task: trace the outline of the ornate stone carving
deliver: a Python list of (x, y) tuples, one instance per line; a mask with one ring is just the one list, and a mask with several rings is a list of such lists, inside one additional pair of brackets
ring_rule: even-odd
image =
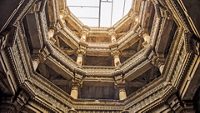
[[(169, 99), (168, 96), (179, 90), (179, 86), (193, 60), (193, 54), (192, 50), (196, 51), (195, 54), (199, 54), (198, 49), (199, 45), (195, 43), (195, 48), (191, 49), (191, 42), (186, 38), (188, 34), (185, 34), (180, 30), (176, 37), (168, 55), (166, 59), (159, 56), (152, 55), (152, 52), (155, 48), (158, 32), (161, 32), (160, 28), (164, 25), (161, 17), (168, 18), (168, 13), (160, 9), (159, 2), (154, 1), (156, 15), (151, 34), (150, 33), (151, 40), (144, 40), (149, 43), (146, 47), (138, 52), (133, 56), (122, 64), (120, 65), (119, 55), (120, 51), (125, 49), (127, 44), (132, 44), (138, 42), (133, 40), (139, 40), (138, 36), (142, 34), (142, 26), (138, 25), (125, 35), (116, 40), (117, 31), (116, 28), (110, 34), (113, 38), (112, 42), (116, 42), (116, 45), (112, 46), (109, 44), (99, 44), (98, 47), (86, 42), (86, 36), (81, 37), (87, 45), (81, 44), (79, 39), (67, 26), (67, 20), (65, 16), (69, 16), (68, 13), (63, 15), (60, 25), (59, 24), (55, 27), (62, 36), (74, 44), (76, 49), (79, 47), (78, 54), (86, 54), (86, 47), (90, 48), (91, 52), (99, 50), (103, 50), (110, 53), (114, 56), (116, 66), (118, 66), (115, 71), (115, 67), (80, 67), (67, 55), (62, 52), (63, 51), (54, 45), (55, 44), (48, 43), (47, 29), (45, 12), (43, 6), (42, 13), (40, 10), (42, 1), (37, 2), (33, 7), (29, 13), (34, 13), (39, 11), (38, 18), (40, 24), (41, 30), (40, 36), (45, 40), (45, 47), (40, 50), (38, 55), (40, 63), (48, 62), (46, 65), (53, 64), (62, 69), (64, 73), (61, 72), (62, 76), (68, 78), (72, 79), (72, 87), (71, 96), (76, 99), (71, 99), (70, 95), (65, 92), (37, 73), (35, 70), (37, 66), (34, 66), (34, 70), (31, 69), (31, 61), (34, 60), (29, 58), (30, 54), (26, 47), (27, 47), (25, 37), (21, 31), (19, 35), (16, 29), (15, 39), (10, 42), (10, 38), (5, 38), (7, 34), (0, 40), (1, 50), (5, 50), (9, 60), (8, 63), (17, 79), (18, 84), (17, 87), (28, 90), (26, 93), (23, 89), (13, 100), (15, 106), (19, 107), (18, 110), (26, 104), (30, 98), (40, 105), (48, 108), (56, 112), (84, 112), (89, 113), (93, 112), (106, 113), (119, 113), (123, 111), (127, 111), (131, 113), (138, 112), (147, 112), (160, 105), (163, 104), (163, 100), (167, 100), (167, 107), (170, 107), (174, 111), (182, 111), (183, 108), (182, 103), (179, 98), (172, 96)], [(121, 101), (117, 100), (88, 100), (78, 99), (78, 90), (84, 77), (88, 77), (111, 81), (111, 83), (115, 81), (119, 90), (119, 96)], [(155, 65), (161, 68), (162, 76), (142, 88), (134, 93), (129, 95), (129, 98), (125, 98), (127, 97), (125, 89), (125, 79), (128, 77), (133, 76), (135, 70), (142, 68), (146, 62), (151, 62)], [(173, 2), (168, 0), (166, 2), (168, 5), (172, 4), (173, 6), (169, 8), (174, 12), (178, 12)], [(186, 26), (179, 18), (180, 28)], [(149, 1), (142, 1), (143, 5)], [(163, 64), (165, 64), (165, 69), (163, 72)], [(23, 32), (22, 26), (18, 25)], [(143, 14), (145, 13), (140, 13), (140, 18)], [(123, 22), (118, 25), (123, 26)], [(179, 17), (175, 17), (176, 19), (182, 16), (178, 15)], [(59, 29), (61, 24), (63, 28)], [(54, 36), (50, 33), (50, 37)], [(82, 61), (83, 60), (77, 60), (77, 62)], [(8, 44), (12, 45), (5, 47)], [(187, 31), (189, 29), (183, 28)], [(88, 33), (83, 32), (84, 35)], [(109, 49), (111, 46), (111, 52)], [(129, 17), (126, 22), (130, 19)], [(43, 5), (45, 6), (45, 1)], [(68, 110), (72, 108), (75, 109)], [(75, 24), (77, 24), (74, 20)]]

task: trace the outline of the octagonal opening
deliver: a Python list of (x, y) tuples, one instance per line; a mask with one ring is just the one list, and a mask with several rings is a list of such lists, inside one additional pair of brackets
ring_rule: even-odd
[(109, 27), (113, 26), (116, 22), (123, 18), (130, 10), (132, 6), (133, 0), (66, 0), (67, 2), (67, 6), (72, 13), (85, 25), (86, 25), (90, 27)]

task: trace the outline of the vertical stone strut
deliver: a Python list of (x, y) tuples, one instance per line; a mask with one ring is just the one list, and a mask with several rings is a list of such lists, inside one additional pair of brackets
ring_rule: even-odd
[(143, 46), (146, 47), (150, 42), (150, 38), (149, 34), (145, 33), (143, 35), (144, 43), (143, 41)]
[(123, 100), (127, 98), (126, 90), (125, 89), (125, 85), (123, 83), (124, 86), (123, 87), (119, 87), (119, 100)]
[(71, 94), (70, 94), (72, 98), (77, 99), (78, 99), (79, 89), (79, 88), (81, 85), (82, 77), (83, 79), (82, 75), (80, 75), (76, 73), (74, 73), (74, 79), (72, 81), (72, 85)]
[(116, 43), (116, 34), (114, 30), (115, 29), (111, 29), (109, 32), (110, 38), (111, 36), (111, 41), (112, 43)]
[(80, 87), (79, 83), (75, 82), (73, 83), (72, 84), (71, 95), (70, 93), (71, 97), (73, 97), (75, 99), (79, 98), (78, 97), (78, 95), (79, 85)]
[(81, 35), (81, 41), (86, 42), (87, 37), (88, 33), (88, 30), (89, 32), (88, 28), (83, 28)]
[(115, 67), (116, 67), (121, 64), (119, 56), (120, 53), (117, 47), (118, 46), (116, 42), (116, 34), (114, 30), (115, 29), (111, 29), (109, 32), (109, 34), (111, 38), (111, 44), (112, 42), (111, 50), (111, 54), (113, 57)]
[(112, 51), (111, 54), (113, 55), (114, 63), (115, 68), (116, 67), (120, 65), (121, 64), (119, 54), (121, 53), (117, 50)]
[(125, 80), (124, 80), (122, 75), (117, 75), (119, 76), (115, 76), (115, 80), (119, 93), (119, 100), (123, 100), (127, 98), (127, 96), (125, 86)]
[(86, 47), (83, 46), (82, 43), (83, 45), (86, 41), (87, 36), (88, 32), (88, 30), (89, 29), (85, 28), (84, 29), (82, 32), (81, 38), (80, 41), (80, 45), (78, 46), (80, 46), (77, 52), (77, 60), (76, 61), (79, 66), (82, 66), (83, 62), (83, 57), (86, 52)]
[(76, 63), (80, 66), (82, 66), (83, 62), (83, 56), (86, 52), (84, 47), (83, 49), (81, 45), (80, 48), (77, 52), (77, 58)]

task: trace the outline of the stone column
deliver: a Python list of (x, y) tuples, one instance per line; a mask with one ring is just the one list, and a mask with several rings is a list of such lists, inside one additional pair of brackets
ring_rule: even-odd
[(49, 29), (48, 32), (48, 38), (53, 44), (57, 41), (53, 38), (54, 34), (54, 31), (55, 33), (54, 29)]
[(48, 48), (43, 48), (37, 56), (32, 56), (32, 62), (33, 70), (35, 71), (37, 69), (39, 64), (45, 62), (50, 53), (49, 52), (47, 49)]
[(144, 42), (143, 43), (144, 48), (147, 44), (151, 43), (150, 42), (150, 38), (149, 34), (145, 33), (143, 35)]
[(75, 99), (79, 98), (78, 97), (78, 95), (79, 85), (77, 84), (72, 83), (74, 84), (72, 84), (71, 95), (70, 93), (71, 97), (73, 97)]
[(83, 62), (83, 55), (86, 53), (84, 49), (79, 49), (77, 52), (77, 58), (76, 63), (80, 66), (82, 66)]
[(72, 98), (77, 99), (78, 99), (79, 88), (81, 84), (82, 78), (83, 78), (82, 75), (81, 75), (74, 73), (75, 75), (74, 74), (74, 79), (72, 81), (72, 85), (71, 94), (70, 94)]
[(127, 98), (127, 96), (125, 86), (125, 80), (124, 80), (122, 75), (117, 75), (119, 76), (115, 76), (115, 79), (116, 83), (119, 93), (119, 100), (123, 100)]
[(132, 8), (131, 12), (128, 13), (128, 15), (132, 22), (133, 20), (134, 24), (138, 24), (139, 22), (139, 16), (138, 12), (133, 11), (133, 10)]
[(48, 38), (51, 39), (54, 35), (54, 29), (49, 29), (48, 32)]
[(165, 64), (164, 60), (165, 62), (164, 58), (158, 58), (157, 63), (157, 67), (158, 67), (161, 74), (163, 73), (164, 67), (164, 62)]
[(119, 66), (121, 64), (119, 56), (120, 52), (117, 50), (114, 51), (110, 53), (113, 55), (114, 63), (115, 67)]
[(152, 64), (158, 68), (161, 74), (163, 73), (165, 62), (165, 58), (164, 58), (161, 56), (162, 57), (156, 56), (154, 58), (153, 56)]
[(115, 67), (121, 64), (120, 60), (119, 55), (114, 55), (114, 63)]
[(70, 16), (69, 17), (70, 12), (67, 10), (61, 10), (60, 13), (59, 18), (59, 22), (63, 29), (67, 28), (66, 27), (66, 23), (65, 20), (69, 18)]
[(116, 42), (116, 34), (114, 30), (112, 29), (113, 30), (109, 31), (109, 34), (111, 38), (111, 42), (114, 43)]
[(108, 34), (110, 35), (110, 39), (112, 43), (115, 43), (116, 41), (116, 34), (114, 28), (113, 28), (108, 31), (109, 33)]
[(160, 73), (162, 73), (164, 68), (164, 64), (162, 64), (158, 66), (160, 71)]
[(81, 41), (85, 42), (88, 34), (88, 30), (89, 32), (88, 28), (84, 27), (86, 28), (83, 28), (83, 30), (81, 34)]
[(78, 65), (82, 65), (83, 59), (83, 54), (82, 53), (78, 53), (77, 60), (78, 61), (76, 61)]
[(39, 57), (38, 59), (34, 59), (32, 62), (34, 71), (36, 70), (40, 62)]
[(111, 49), (112, 53), (111, 51), (111, 55), (113, 55), (113, 58), (115, 67), (116, 67), (121, 64), (119, 56), (120, 53), (117, 47), (118, 46), (116, 42), (116, 34), (114, 30), (115, 29), (111, 29), (109, 32), (109, 36), (110, 34), (112, 44)]
[(123, 100), (127, 98), (126, 90), (125, 89), (125, 84), (124, 87), (120, 87), (119, 90), (119, 100)]

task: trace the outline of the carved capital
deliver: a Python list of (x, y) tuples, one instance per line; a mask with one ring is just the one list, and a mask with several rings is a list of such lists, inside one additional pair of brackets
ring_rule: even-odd
[(158, 67), (160, 67), (160, 66), (165, 64), (165, 58), (157, 56), (153, 56), (152, 60), (152, 64)]
[(110, 33), (107, 33), (111, 36), (116, 36), (116, 33), (114, 28), (111, 28), (108, 32)]
[(133, 11), (130, 11), (128, 14), (128, 15), (132, 21), (135, 21), (133, 22), (138, 23), (139, 21), (139, 16), (138, 18), (139, 14)]
[(83, 76), (83, 75), (77, 73), (75, 69), (74, 74), (74, 78), (72, 79), (72, 83), (77, 86), (80, 86), (82, 84)]
[(54, 35), (55, 34), (55, 30), (53, 29), (49, 29), (48, 32), (48, 38), (51, 39)]
[(44, 48), (40, 51), (39, 55), (34, 57), (34, 59), (37, 59), (38, 56), (41, 63), (42, 62), (46, 61), (47, 57), (51, 54), (50, 53), (47, 49), (48, 48)]
[(125, 81), (122, 74), (120, 75), (114, 76), (115, 83), (118, 88), (125, 88)]
[(80, 85), (82, 81), (83, 76), (82, 76), (78, 74), (77, 73), (74, 77), (74, 79), (72, 81), (73, 83), (78, 85), (79, 84)]
[(65, 10), (61, 10), (60, 13), (60, 19), (63, 20), (67, 18), (69, 16), (70, 12), (71, 11)]
[(86, 47), (82, 46), (81, 45), (77, 51), (77, 54), (82, 54), (82, 55), (86, 54)]
[(117, 49), (115, 49), (111, 51), (111, 55), (113, 56), (117, 56), (115, 55), (119, 56), (120, 55), (120, 51)]
[(148, 44), (150, 43), (150, 35), (146, 33), (142, 33), (144, 34), (142, 36), (144, 40), (143, 45), (144, 47)]
[(81, 33), (82, 35), (86, 35), (86, 37), (89, 33), (89, 28), (86, 26), (84, 26)]

